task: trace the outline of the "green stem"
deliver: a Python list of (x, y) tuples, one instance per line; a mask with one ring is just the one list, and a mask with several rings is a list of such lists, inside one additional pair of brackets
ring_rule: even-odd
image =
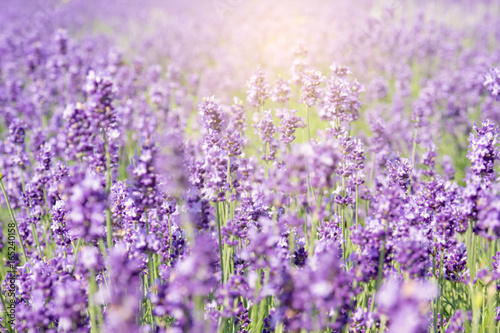
[(27, 257), (25, 249), (19, 232), (18, 225), (15, 218), (13, 211), (11, 207), (10, 202), (3, 183), (3, 176), (0, 172), (0, 186), (4, 196), (12, 222), (14, 223), (16, 231), (18, 236), (18, 241), (19, 241), (24, 257), (26, 263), (27, 261)]
[(106, 162), (106, 195), (108, 199), (106, 206), (106, 214), (107, 244), (110, 250), (113, 246), (113, 240), (112, 235), (113, 231), (111, 217), (111, 213), (109, 205), (109, 198), (110, 190), (112, 182), (111, 169), (111, 158), (109, 150), (109, 147), (107, 139), (106, 133), (103, 129), (103, 136), (105, 144)]
[[(12, 328), (11, 323), (11, 322), (8, 317), (8, 308), (7, 308), (3, 293), (3, 292), (4, 291), (0, 292), (0, 296), (1, 300), (5, 315), (4, 318), (4, 323), (6, 323), (8, 331), (12, 333), (13, 333), (16, 331)], [(2, 282), (3, 280), (4, 282), (4, 278), (0, 276)]]
[(76, 247), (76, 249), (74, 249), (73, 254), (74, 258), (74, 262), (72, 272), (72, 275), (74, 271), (76, 266), (78, 255), (78, 254), (82, 240), (82, 238), (79, 238)]
[(357, 229), (358, 223), (358, 204), (359, 200), (358, 189), (358, 185), (356, 185), (355, 190), (356, 193), (354, 194), (356, 195), (355, 202), (355, 223)]
[(309, 108), (306, 104), (306, 116), (307, 128), (308, 138), (308, 142), (312, 141), (311, 140), (310, 125)]
[(216, 218), (218, 231), (219, 247), (220, 262), (221, 274), (223, 280), (224, 278), (224, 271), (223, 262), (224, 260), (222, 246), (223, 248), (221, 229), (221, 214), (219, 204), (219, 202), (216, 202)]
[(412, 163), (414, 166), (416, 153), (417, 143), (417, 139), (418, 127), (415, 127), (414, 132), (413, 138), (412, 155)]
[(88, 283), (88, 299), (89, 311), (91, 322), (91, 332), (99, 332), (98, 328), (97, 317), (98, 310), (93, 299), (94, 295), (97, 291), (97, 287), (95, 278), (95, 274), (93, 270), (90, 270), (90, 273)]

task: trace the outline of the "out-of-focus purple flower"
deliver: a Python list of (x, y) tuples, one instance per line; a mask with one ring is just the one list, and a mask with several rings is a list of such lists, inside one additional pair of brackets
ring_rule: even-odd
[[(203, 301), (213, 290), (216, 285), (216, 248), (213, 240), (205, 236), (199, 236), (193, 245), (191, 254), (176, 264), (174, 271), (174, 278), (168, 288), (166, 295), (167, 304), (169, 313), (175, 318), (174, 327), (181, 329), (185, 332), (204, 332), (205, 323), (203, 319), (203, 315), (199, 316), (203, 311), (204, 304)], [(203, 302), (196, 302), (197, 298)]]
[(300, 103), (307, 105), (309, 107), (315, 106), (317, 101), (320, 97), (321, 91), (320, 84), (326, 79), (320, 71), (314, 70), (309, 70), (303, 78), (303, 82), (302, 93), (300, 99)]
[(138, 260), (130, 256), (123, 245), (118, 245), (109, 252), (106, 264), (109, 273), (108, 282), (109, 283), (104, 292), (105, 301), (109, 304), (106, 311), (104, 321), (105, 330), (108, 332), (123, 333), (131, 333), (140, 332), (140, 328), (137, 324), (142, 297), (141, 289), (140, 264)]
[(92, 117), (91, 120), (97, 128), (107, 129), (116, 124), (116, 117), (113, 105), (113, 101), (116, 96), (116, 87), (109, 75), (102, 73), (97, 73), (91, 69), (87, 76), (84, 90), (87, 95), (86, 110), (91, 113)]
[(464, 318), (464, 314), (462, 310), (456, 310), (454, 314), (451, 316), (449, 320), (448, 319), (449, 324), (445, 332), (448, 333), (465, 333)]
[(493, 188), (483, 194), (477, 202), (477, 222), (474, 228), (474, 231), (489, 240), (496, 240), (500, 239), (500, 201), (499, 186), (495, 184)]
[(402, 283), (392, 278), (383, 284), (376, 296), (376, 301), (380, 312), (386, 314), (389, 318), (389, 323), (388, 328), (390, 333), (403, 332), (414, 333), (427, 332), (429, 323), (428, 319), (426, 318), (427, 312), (430, 308), (430, 303), (437, 295), (437, 288), (432, 282), (423, 282), (409, 281)]
[(85, 110), (85, 106), (80, 104), (75, 105), (68, 105), (64, 112), (63, 117), (66, 123), (62, 133), (66, 151), (69, 159), (86, 157), (93, 151), (93, 137), (95, 134), (92, 125), (92, 121), (91, 119)]
[(335, 63), (329, 67), (335, 76), (340, 77), (345, 77), (350, 74), (352, 74), (351, 70), (347, 67), (339, 64), (335, 64)]
[(222, 126), (225, 122), (223, 118), (223, 111), (221, 106), (215, 102), (215, 97), (211, 96), (213, 97), (208, 98), (204, 98), (203, 101), (199, 106), (198, 111), (201, 116), (203, 124), (206, 129), (210, 129), (217, 132), (221, 132)]
[(281, 141), (287, 144), (292, 142), (295, 138), (294, 134), (297, 128), (302, 128), (306, 126), (302, 118), (295, 115), (299, 110), (290, 110), (285, 108), (277, 111), (277, 116), (280, 120), (280, 125), (278, 128), (278, 132), (280, 133), (280, 137)]
[(229, 186), (227, 176), (227, 172), (229, 160), (227, 151), (221, 146), (221, 138), (214, 135), (214, 144), (210, 145), (207, 144), (205, 148), (204, 164), (201, 166), (204, 171), (204, 177), (203, 188), (200, 190), (204, 198), (211, 201), (216, 201), (218, 200), (225, 201), (225, 193)]
[(8, 140), (17, 145), (23, 145), (26, 136), (25, 127), (26, 126), (20, 119), (16, 118), (12, 122), (9, 126), (9, 133)]
[(264, 105), (265, 100), (269, 98), (270, 90), (270, 86), (266, 78), (265, 79), (265, 74), (260, 65), (250, 78), (247, 84), (247, 101), (253, 108), (258, 108)]
[(446, 154), (443, 158), (443, 171), (447, 180), (453, 180), (455, 176), (455, 172), (456, 172), (451, 160), (451, 158), (447, 155)]
[(96, 272), (102, 269), (104, 265), (104, 263), (98, 249), (94, 246), (83, 246), (80, 251), (79, 256), (79, 263), (81, 263), (86, 270), (92, 270)]
[(491, 68), (489, 72), (485, 76), (485, 80), (483, 84), (493, 97), (495, 97), (497, 101), (500, 101), (500, 69), (498, 68)]
[(90, 242), (96, 241), (100, 238), (104, 237), (105, 233), (105, 220), (106, 198), (105, 190), (100, 178), (90, 172), (82, 174), (78, 173), (70, 180), (74, 182), (69, 191), (67, 200), (65, 205), (67, 212), (67, 227), (72, 240), (80, 238)]
[(55, 287), (55, 292), (52, 311), (58, 315), (58, 330), (65, 332), (88, 332), (88, 319), (87, 312), (88, 298), (86, 292), (84, 283), (82, 281), (66, 279), (59, 282)]
[(403, 238), (397, 244), (395, 249), (396, 253), (395, 258), (397, 262), (401, 265), (402, 270), (407, 271), (411, 278), (418, 278), (423, 279), (427, 276), (432, 266), (431, 258), (430, 243), (424, 235), (423, 231), (415, 227), (411, 227), (408, 236)]
[(353, 229), (351, 237), (353, 243), (360, 247), (360, 252), (357, 256), (355, 261), (357, 262), (356, 273), (356, 277), (363, 281), (368, 281), (376, 277), (380, 274), (379, 271), (380, 262), (382, 259), (383, 269), (390, 266), (393, 258), (395, 249), (394, 250), (395, 245), (391, 240), (393, 231), (385, 226), (382, 220), (375, 218), (370, 218), (365, 221), (364, 227), (359, 226), (355, 229)]
[(320, 119), (335, 122), (335, 127), (340, 125), (336, 123), (343, 123), (348, 124), (357, 119), (359, 115), (361, 104), (359, 100), (359, 94), (364, 88), (356, 81), (350, 82), (345, 75), (341, 76), (334, 75), (328, 82), (324, 99), (325, 104), (320, 110)]
[(291, 89), (289, 85), (289, 82), (284, 80), (280, 77), (277, 81), (275, 86), (271, 92), (271, 98), (273, 102), (277, 102), (283, 104), (287, 103), (291, 96)]
[(182, 136), (176, 133), (162, 135), (159, 141), (160, 143), (155, 154), (153, 162), (154, 171), (159, 174), (160, 182), (159, 187), (168, 195), (174, 197), (180, 197), (188, 186), (188, 175), (185, 169), (184, 161), (185, 159), (185, 149)]
[(136, 155), (129, 167), (129, 173), (131, 174), (132, 182), (132, 195), (136, 205), (136, 207), (142, 210), (153, 207), (158, 202), (157, 189), (157, 174), (155, 168), (155, 159), (158, 149), (150, 143), (149, 145), (145, 144), (142, 148), (140, 158)]
[[(361, 140), (357, 139), (356, 137), (346, 136), (343, 135), (338, 138), (340, 151), (342, 152), (342, 161), (337, 170), (338, 174), (344, 177), (348, 177), (353, 175), (356, 171), (364, 169), (364, 161), (366, 158)], [(360, 178), (356, 176), (352, 178)]]
[[(349, 332), (354, 333), (358, 333), (365, 332), (371, 328), (375, 323), (375, 327), (379, 327), (380, 323), (380, 317), (375, 313), (370, 311), (365, 308), (358, 307), (351, 316), (349, 326)], [(370, 298), (369, 303), (373, 300)]]
[[(352, 284), (352, 277), (349, 272), (345, 272), (341, 267), (335, 247), (331, 247), (311, 258), (311, 262), (298, 271), (282, 271), (282, 283), (279, 297), (280, 305), (277, 316), (286, 324), (288, 330), (298, 330), (303, 329), (308, 330), (330, 328), (341, 331), (348, 324), (349, 320), (346, 312), (353, 309), (352, 298), (355, 294)], [(333, 311), (314, 313), (315, 308), (331, 309)]]
[[(276, 125), (274, 125), (272, 114), (270, 109), (269, 111), (265, 111), (263, 116), (260, 120), (254, 127), (261, 139), (264, 144), (269, 143), (273, 140), (274, 133), (276, 133), (277, 129)], [(268, 157), (266, 152), (263, 152), (265, 156), (263, 156), (266, 161)]]
[(291, 70), (292, 76), (292, 82), (298, 85), (302, 84), (306, 72), (308, 67), (306, 62), (306, 58), (308, 54), (308, 51), (305, 45), (300, 42), (296, 47), (294, 51), (295, 57), (293, 61)]
[(247, 126), (246, 124), (247, 120), (247, 115), (243, 106), (242, 101), (235, 97), (233, 101), (233, 103), (231, 107), (231, 125), (237, 130), (242, 133), (246, 130)]

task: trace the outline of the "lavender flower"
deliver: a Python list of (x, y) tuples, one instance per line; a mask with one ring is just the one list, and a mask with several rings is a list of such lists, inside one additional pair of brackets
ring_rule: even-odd
[(271, 92), (271, 98), (273, 102), (277, 102), (282, 104), (286, 104), (290, 98), (291, 96), (291, 88), (289, 87), (289, 83), (281, 78), (280, 77), (277, 81), (275, 86)]
[(436, 288), (429, 282), (419, 282), (411, 281), (403, 283), (392, 279), (384, 283), (376, 297), (377, 304), (380, 308), (380, 311), (388, 316), (390, 321), (389, 328), (389, 332), (426, 332), (429, 324), (425, 316), (427, 311), (430, 307), (430, 301), (436, 297)]
[(496, 97), (496, 101), (500, 101), (500, 69), (498, 68), (491, 68), (489, 74), (488, 72), (485, 76), (485, 80), (483, 84), (493, 97)]
[(140, 289), (140, 263), (136, 258), (130, 257), (123, 245), (118, 245), (108, 254), (107, 266), (109, 270), (109, 282), (110, 284), (106, 293), (108, 298), (107, 300), (110, 305), (105, 318), (105, 330), (109, 332), (138, 332), (137, 319), (140, 312), (140, 304), (142, 296)]
[(449, 252), (445, 258), (444, 263), (445, 270), (443, 275), (445, 279), (455, 282), (462, 282), (466, 284), (468, 283), (468, 279), (465, 272), (467, 264), (467, 249), (463, 243), (461, 243), (455, 247)]
[(213, 96), (209, 98), (204, 98), (202, 103), (199, 106), (199, 114), (201, 115), (204, 127), (213, 131), (220, 132), (225, 121), (222, 116), (223, 112), (221, 106), (216, 103)]
[(264, 105), (265, 100), (269, 98), (270, 91), (270, 86), (268, 82), (265, 77), (265, 74), (260, 65), (259, 65), (256, 70), (247, 83), (247, 101), (253, 108), (258, 108)]
[(277, 111), (277, 116), (280, 120), (280, 126), (278, 127), (278, 131), (280, 134), (281, 141), (286, 144), (291, 143), (295, 138), (294, 134), (297, 128), (302, 128), (306, 126), (302, 118), (298, 117), (295, 115), (299, 110), (290, 110), (285, 108)]
[(320, 97), (321, 92), (320, 87), (321, 83), (325, 80), (325, 78), (320, 71), (308, 70), (302, 81), (303, 85), (302, 92), (300, 99), (300, 103), (306, 104), (309, 107), (316, 105), (317, 101)]
[(413, 171), (413, 165), (409, 159), (396, 159), (392, 161), (388, 161), (386, 165), (388, 182), (392, 186), (397, 186), (404, 191), (406, 191), (410, 185), (412, 180), (411, 178)]
[(499, 131), (497, 126), (496, 126), (488, 120), (482, 123), (481, 129), (474, 123), (474, 129), (478, 135), (471, 133), (469, 137), (469, 150), (466, 157), (472, 162), (471, 170), (475, 175), (484, 177), (491, 180), (495, 178), (494, 164), (497, 159), (499, 154), (497, 145), (499, 141), (498, 140)]
[(105, 220), (106, 198), (105, 192), (100, 179), (95, 175), (87, 171), (85, 174), (76, 174), (70, 181), (74, 183), (69, 190), (68, 197), (66, 202), (67, 216), (67, 224), (69, 234), (72, 240), (82, 238), (87, 241), (92, 242), (104, 237), (105, 233)]

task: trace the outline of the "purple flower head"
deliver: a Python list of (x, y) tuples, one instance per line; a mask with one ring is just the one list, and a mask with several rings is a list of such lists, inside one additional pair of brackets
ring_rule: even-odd
[(302, 239), (302, 241), (298, 241), (295, 246), (295, 249), (292, 255), (292, 263), (298, 267), (303, 267), (306, 263), (306, 262), (308, 255), (308, 251), (305, 250), (305, 243)]
[(497, 278), (497, 291), (499, 291), (500, 293), (500, 251), (498, 252), (497, 252), (495, 256), (492, 256), (493, 261), (492, 262), (493, 272), (493, 276)]
[(324, 105), (320, 111), (320, 119), (332, 122), (349, 124), (350, 123), (358, 118), (361, 105), (359, 98), (359, 93), (364, 90), (357, 81), (351, 82), (344, 76), (332, 76), (327, 85), (326, 93), (324, 99)]
[(46, 172), (50, 170), (51, 161), (54, 156), (53, 148), (51, 144), (49, 143), (44, 143), (40, 148), (40, 149), (37, 153), (36, 158), (38, 163), (37, 167), (37, 171), (43, 173), (41, 172)]
[(26, 136), (25, 129), (26, 126), (23, 121), (17, 118), (13, 120), (9, 126), (9, 133), (8, 140), (14, 144), (17, 145), (22, 145), (24, 144), (25, 136)]
[(386, 164), (387, 178), (389, 185), (393, 186), (397, 186), (405, 192), (411, 184), (413, 171), (413, 166), (410, 160), (405, 158), (398, 158), (394, 160), (388, 160)]
[(467, 285), (469, 279), (467, 276), (466, 267), (467, 269), (467, 249), (464, 243), (461, 243), (448, 250), (449, 251), (445, 258), (444, 263), (444, 278), (451, 281), (456, 282), (462, 282)]
[[(354, 308), (352, 298), (355, 294), (352, 285), (352, 275), (341, 268), (335, 245), (315, 255), (301, 270), (284, 271), (281, 276), (280, 303), (278, 310), (278, 315), (287, 326), (288, 330), (306, 330), (330, 328), (341, 331), (349, 322), (348, 314), (343, 311), (349, 311)], [(317, 308), (332, 310), (318, 313), (314, 313)]]
[(464, 320), (465, 320), (463, 311), (461, 310), (456, 310), (454, 314), (452, 315), (448, 321), (449, 323), (448, 327), (445, 332), (448, 333), (465, 333), (465, 331)]
[(239, 156), (243, 153), (243, 150), (247, 140), (245, 139), (239, 131), (234, 131), (228, 130), (226, 133), (226, 148), (228, 155), (228, 157), (232, 157)]
[(233, 99), (233, 103), (231, 107), (231, 123), (232, 127), (242, 133), (246, 130), (247, 126), (246, 124), (247, 120), (247, 115), (243, 106), (242, 101), (236, 97)]
[(498, 137), (499, 135), (499, 131), (498, 126), (496, 126), (488, 120), (487, 120), (482, 123), (481, 129), (474, 123), (474, 130), (478, 134), (470, 133), (469, 140), (469, 150), (466, 157), (472, 162), (471, 171), (476, 175), (492, 180), (495, 178), (494, 164), (498, 157), (499, 153), (497, 145), (499, 141)]
[(400, 263), (402, 269), (408, 272), (411, 278), (424, 278), (427, 276), (432, 265), (430, 258), (431, 258), (430, 243), (424, 235), (423, 231), (412, 226), (408, 236), (401, 239), (401, 240), (396, 247), (396, 253), (395, 258), (398, 263)]
[(278, 128), (278, 133), (279, 131), (281, 141), (286, 144), (291, 143), (295, 138), (294, 134), (297, 128), (302, 128), (306, 126), (302, 118), (295, 115), (299, 110), (290, 110), (285, 108), (277, 111), (277, 116), (280, 120), (280, 125)]
[(199, 106), (198, 111), (202, 118), (203, 125), (206, 129), (210, 129), (217, 132), (222, 132), (222, 125), (226, 122), (223, 118), (223, 111), (221, 106), (215, 102), (215, 97), (213, 96), (209, 98), (203, 98), (203, 102)]
[(105, 323), (105, 331), (110, 332), (139, 332), (139, 328), (137, 325), (137, 319), (140, 314), (140, 306), (142, 298), (140, 269), (141, 265), (138, 259), (131, 256), (127, 251), (124, 245), (120, 244), (113, 248), (108, 255), (106, 266), (109, 273), (108, 281), (109, 285), (106, 288), (104, 294), (109, 305), (106, 312)]
[(58, 318), (58, 329), (64, 332), (88, 332), (88, 319), (87, 312), (88, 298), (86, 292), (86, 286), (82, 281), (67, 279), (59, 282), (54, 286), (55, 292), (53, 302), (51, 302), (53, 314), (54, 312)]
[[(349, 328), (349, 332), (356, 333), (366, 332), (369, 329), (375, 324), (375, 328), (380, 326), (380, 319), (377, 313), (369, 311), (365, 308), (358, 307), (354, 312), (350, 320)], [(369, 304), (373, 300), (369, 299)]]
[(426, 319), (427, 312), (430, 308), (430, 303), (437, 295), (437, 288), (432, 282), (423, 282), (409, 281), (402, 283), (392, 278), (383, 284), (376, 296), (376, 302), (379, 308), (379, 311), (387, 315), (390, 323), (388, 328), (390, 333), (402, 332), (415, 333), (426, 332), (429, 324), (427, 317)]
[(299, 43), (294, 51), (295, 58), (294, 58), (291, 70), (292, 74), (292, 82), (296, 84), (302, 84), (307, 68), (306, 62), (306, 58), (308, 54), (308, 51), (304, 44)]
[(320, 71), (312, 70), (308, 70), (306, 74), (303, 79), (303, 83), (302, 92), (300, 99), (300, 103), (306, 104), (309, 107), (316, 105), (317, 101), (320, 97), (321, 91), (320, 84), (326, 79)]
[(144, 145), (142, 149), (140, 157), (136, 155), (129, 167), (129, 172), (132, 179), (132, 195), (137, 207), (141, 209), (151, 208), (155, 205), (158, 199), (157, 194), (157, 174), (155, 168), (155, 159), (158, 151), (156, 147), (152, 146), (150, 142), (149, 145)]
[(447, 155), (446, 154), (443, 158), (443, 171), (445, 174), (445, 178), (448, 180), (452, 180), (454, 179), (456, 170), (455, 169), (452, 163), (452, 162), (451, 158)]
[(85, 110), (85, 106), (81, 104), (77, 104), (76, 106), (72, 105), (68, 105), (64, 112), (63, 117), (65, 124), (63, 131), (65, 143), (66, 153), (70, 159), (83, 157), (88, 155), (92, 152), (93, 148), (92, 146), (94, 131), (91, 118)]
[(93, 270), (97, 272), (103, 268), (104, 264), (103, 260), (101, 256), (97, 247), (91, 246), (85, 246), (81, 248), (79, 255), (79, 263), (87, 270)]
[(80, 238), (90, 242), (97, 240), (105, 236), (105, 219), (106, 197), (105, 191), (101, 179), (89, 171), (83, 174), (77, 174), (70, 180), (73, 184), (69, 191), (66, 203), (67, 215), (67, 224), (70, 235), (73, 240)]
[(157, 172), (161, 180), (160, 183), (160, 187), (168, 195), (176, 197), (180, 197), (188, 186), (188, 175), (186, 171), (184, 162), (185, 158), (185, 149), (182, 136), (176, 133), (162, 135), (159, 141), (160, 143), (154, 156), (153, 163), (154, 171)]
[(51, 227), (56, 244), (61, 245), (69, 245), (71, 241), (68, 234), (67, 225), (67, 218), (65, 206), (65, 202), (62, 200), (58, 200), (53, 206), (51, 210), (52, 219), (52, 223)]
[(227, 172), (229, 160), (227, 151), (217, 144), (210, 145), (212, 146), (207, 146), (204, 159), (204, 164), (201, 166), (204, 171), (204, 180), (203, 187), (201, 191), (204, 199), (212, 201), (225, 201), (225, 192), (229, 185), (227, 181)]
[(500, 68), (491, 68), (489, 74), (488, 72), (485, 76), (485, 80), (483, 84), (493, 97), (495, 97), (497, 101), (500, 101)]
[(56, 43), (57, 47), (57, 52), (61, 55), (66, 55), (68, 51), (68, 43), (69, 37), (67, 31), (63, 29), (58, 29), (54, 37), (54, 42)]
[(483, 194), (477, 202), (477, 222), (474, 228), (474, 231), (489, 240), (496, 240), (500, 239), (500, 197), (498, 185), (496, 185), (489, 191)]
[(271, 92), (271, 98), (273, 102), (275, 102), (283, 104), (287, 103), (291, 96), (291, 89), (289, 85), (289, 82), (284, 80), (280, 77), (277, 81), (275, 86)]
[(174, 278), (167, 291), (166, 299), (169, 311), (176, 320), (174, 325), (185, 332), (192, 331), (192, 332), (199, 331), (203, 325), (203, 315), (200, 319), (195, 313), (200, 310), (194, 300), (197, 298), (205, 298), (214, 290), (217, 281), (216, 276), (217, 259), (215, 254), (217, 253), (214, 241), (205, 235), (202, 235), (197, 237), (193, 245), (191, 254), (190, 254), (176, 264), (173, 274)]
[(264, 105), (265, 100), (269, 98), (270, 85), (265, 77), (265, 74), (260, 65), (250, 78), (247, 84), (247, 101), (253, 108), (258, 108)]
[(356, 171), (364, 169), (364, 161), (366, 158), (361, 140), (360, 140), (355, 137), (347, 136), (348, 135), (343, 135), (338, 138), (341, 153), (342, 151), (342, 162), (338, 168), (337, 173), (345, 177), (348, 177), (354, 174)]
[(270, 143), (273, 138), (274, 134), (277, 130), (276, 126), (274, 124), (272, 115), (271, 110), (267, 110), (269, 111), (265, 111), (263, 116), (258, 123), (259, 124), (254, 125), (255, 128), (262, 141), (265, 143)]
[(116, 96), (116, 88), (110, 76), (103, 73), (97, 73), (91, 69), (86, 78), (86, 82), (84, 88), (87, 98), (86, 106), (88, 111), (92, 113), (92, 121), (97, 127), (106, 129), (116, 122), (113, 105), (112, 104), (113, 100)]
[(339, 167), (341, 160), (341, 150), (337, 142), (331, 139), (326, 139), (312, 146), (312, 149), (305, 144), (301, 146), (301, 149), (304, 153), (310, 166), (309, 170), (313, 171), (310, 177), (310, 185), (316, 188), (331, 189), (336, 181), (337, 168)]
[(381, 259), (384, 264), (384, 268), (390, 266), (391, 264), (394, 253), (394, 246), (393, 242), (389, 241), (392, 235), (392, 230), (386, 227), (382, 219), (370, 218), (365, 221), (364, 227), (357, 226), (359, 228), (354, 229), (351, 238), (353, 243), (360, 247), (360, 252), (357, 256), (356, 261), (358, 264), (356, 270), (356, 277), (363, 281), (367, 281), (378, 276), (379, 272), (379, 266)]
[(333, 64), (328, 68), (330, 68), (335, 76), (340, 77), (344, 77), (350, 74), (352, 74), (351, 70), (347, 67), (337, 64)]

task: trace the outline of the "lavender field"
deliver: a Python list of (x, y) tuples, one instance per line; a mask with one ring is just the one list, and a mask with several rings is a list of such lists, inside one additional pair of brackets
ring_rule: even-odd
[(500, 2), (495, 0), (334, 0), (108, 0), (0, 0), (0, 293), (1, 299), (0, 332), (137, 332), (250, 333), (359, 332), (419, 333), (500, 332), (500, 176), (499, 172), (500, 78)]

